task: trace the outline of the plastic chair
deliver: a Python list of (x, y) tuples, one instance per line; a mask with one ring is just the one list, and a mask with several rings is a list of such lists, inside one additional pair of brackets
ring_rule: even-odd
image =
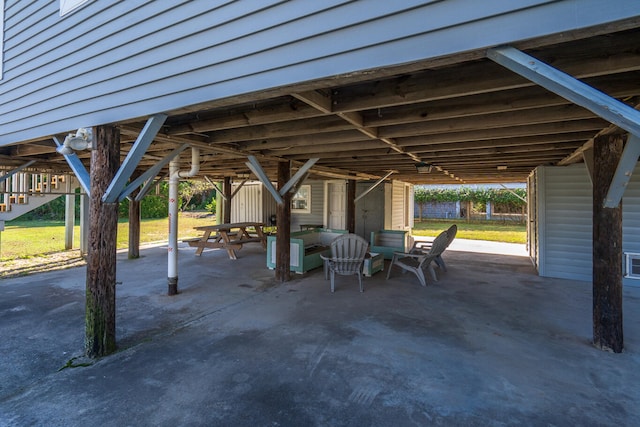
[(449, 237), (446, 230), (437, 236), (428, 252), (424, 253), (405, 253), (395, 252), (387, 273), (387, 279), (389, 279), (394, 266), (397, 266), (406, 271), (409, 271), (417, 276), (422, 286), (426, 286), (426, 279), (424, 275), (424, 269), (428, 269), (434, 281), (438, 281), (436, 275), (431, 263), (442, 254), (446, 248), (449, 241)]
[(344, 275), (357, 275), (359, 282), (360, 292), (363, 292), (362, 274), (364, 259), (368, 249), (368, 242), (360, 236), (353, 234), (343, 234), (331, 242), (331, 257), (321, 256), (325, 265), (325, 277), (330, 274), (331, 286), (331, 292), (335, 292), (335, 274)]

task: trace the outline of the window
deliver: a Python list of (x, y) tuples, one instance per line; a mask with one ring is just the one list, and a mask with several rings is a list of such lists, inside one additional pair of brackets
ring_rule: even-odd
[(60, 16), (63, 16), (74, 11), (84, 4), (88, 2), (90, 0), (60, 0)]
[(311, 185), (302, 185), (292, 198), (291, 204), (292, 203), (291, 207), (292, 213), (311, 213)]
[(625, 277), (633, 279), (640, 279), (640, 254), (636, 253), (625, 253), (626, 261), (626, 270)]

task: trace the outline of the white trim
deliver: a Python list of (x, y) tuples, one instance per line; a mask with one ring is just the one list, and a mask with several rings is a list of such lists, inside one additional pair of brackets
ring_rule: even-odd
[[(305, 184), (306, 185), (301, 185), (297, 192), (292, 196), (291, 201), (291, 213), (311, 213), (312, 190), (311, 185)], [(297, 200), (303, 200), (306, 202), (304, 208), (296, 208), (294, 202)], [(296, 198), (296, 196), (306, 190), (306, 197), (302, 196)]]
[(78, 9), (90, 0), (60, 0), (60, 9), (59, 13), (61, 17), (71, 13)]
[[(624, 278), (640, 280), (640, 253), (635, 253), (625, 252), (625, 273)], [(633, 261), (639, 261), (635, 266), (639, 271), (636, 273), (633, 272)]]

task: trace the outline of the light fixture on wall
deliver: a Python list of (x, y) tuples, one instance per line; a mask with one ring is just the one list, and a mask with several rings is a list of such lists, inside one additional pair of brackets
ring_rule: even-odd
[(434, 165), (423, 162), (419, 162), (415, 164), (417, 171), (417, 172), (422, 174), (426, 174), (430, 173)]
[(91, 150), (93, 141), (91, 128), (79, 128), (75, 134), (69, 133), (65, 138), (63, 144), (57, 147), (56, 151), (61, 154), (65, 155), (69, 155), (74, 153), (74, 151), (85, 150)]
[(507, 170), (508, 166), (506, 165), (498, 165), (497, 168), (497, 170)]

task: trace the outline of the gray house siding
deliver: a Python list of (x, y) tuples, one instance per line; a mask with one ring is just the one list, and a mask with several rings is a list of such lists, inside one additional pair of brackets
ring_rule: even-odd
[[(592, 187), (584, 164), (567, 167), (541, 167), (536, 169), (537, 188), (538, 248), (538, 272), (543, 276), (592, 281)], [(636, 168), (623, 197), (623, 253), (629, 252), (640, 253), (640, 168)], [(640, 280), (624, 278), (623, 282), (625, 286), (640, 286)]]
[(303, 185), (310, 185), (311, 189), (311, 213), (306, 213), (292, 212), (291, 219), (291, 230), (298, 230), (301, 224), (316, 224), (318, 225), (323, 224), (324, 208), (324, 181), (315, 181), (308, 180), (303, 183)]
[(609, 22), (640, 14), (640, 3), (626, 0), (570, 0), (556, 1), (542, 0), (482, 1), (468, 0), (391, 2), (382, 0), (270, 1), (155, 1), (129, 0), (125, 2), (90, 1), (73, 13), (60, 17), (58, 0), (30, 2), (14, 0), (5, 0), (3, 77), (0, 84), (0, 146), (87, 126), (120, 121), (201, 103), (338, 75), (417, 61)]

